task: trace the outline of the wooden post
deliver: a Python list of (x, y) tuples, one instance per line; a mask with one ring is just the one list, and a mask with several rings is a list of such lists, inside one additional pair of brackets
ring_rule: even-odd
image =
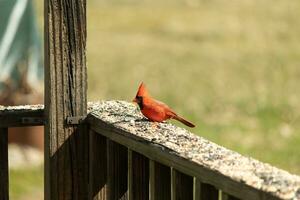
[(9, 198), (9, 188), (8, 169), (8, 129), (6, 128), (0, 128), (0, 199), (3, 200), (8, 200)]
[(45, 50), (45, 115), (46, 120), (45, 129), (45, 200), (68, 199), (87, 199), (88, 195), (88, 135), (85, 128), (79, 128), (78, 124), (73, 125), (67, 124), (67, 117), (74, 117), (85, 116), (87, 112), (87, 95), (86, 54), (86, 0), (44, 0), (45, 7), (44, 11), (45, 27)]

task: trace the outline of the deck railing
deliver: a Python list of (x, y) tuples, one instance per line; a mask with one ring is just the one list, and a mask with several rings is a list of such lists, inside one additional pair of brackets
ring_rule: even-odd
[[(224, 148), (182, 129), (167, 123), (163, 123), (156, 125), (144, 119), (135, 106), (129, 103), (120, 101), (109, 101), (93, 105), (93, 111), (89, 114), (87, 119), (90, 126), (90, 177), (98, 177), (92, 184), (99, 184), (99, 180), (103, 180), (104, 187), (93, 187), (92, 195), (98, 194), (98, 199), (119, 199), (127, 195), (127, 199), (174, 200), (189, 200), (248, 199), (293, 199), (300, 198), (300, 177), (292, 175), (287, 172), (242, 155)], [(98, 160), (99, 165), (92, 164), (94, 160)], [(102, 197), (107, 194), (107, 198)]]
[(9, 178), (8, 155), (8, 127), (18, 127), (27, 126), (42, 125), (44, 124), (43, 107), (42, 105), (22, 106), (15, 106), (5, 107), (0, 105), (0, 200), (9, 200)]
[[(88, 167), (89, 175), (86, 195), (84, 199), (110, 200), (115, 199), (144, 200), (186, 200), (251, 199), (255, 200), (266, 199), (300, 199), (300, 177), (258, 161), (252, 158), (246, 157), (217, 145), (201, 137), (194, 135), (186, 130), (167, 123), (154, 124), (143, 118), (141, 114), (133, 104), (122, 101), (107, 101), (96, 103), (90, 103), (88, 107), (88, 114), (82, 124), (88, 124), (89, 144), (89, 149), (86, 155), (88, 162), (84, 164)], [(8, 199), (7, 191), (8, 184), (7, 142), (6, 133), (7, 127), (15, 126), (44, 125), (43, 106), (39, 106), (0, 107), (1, 132), (0, 143), (1, 154), (0, 167), (0, 184), (1, 188), (0, 199)], [(55, 187), (63, 187), (62, 184), (57, 183)], [(76, 179), (76, 173), (71, 177)], [(51, 170), (57, 170), (56, 166)], [(70, 161), (75, 162), (76, 158)]]

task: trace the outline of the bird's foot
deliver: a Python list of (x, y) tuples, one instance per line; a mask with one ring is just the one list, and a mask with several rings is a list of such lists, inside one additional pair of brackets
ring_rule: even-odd
[(155, 129), (158, 127), (158, 122), (153, 122), (152, 124), (152, 128)]

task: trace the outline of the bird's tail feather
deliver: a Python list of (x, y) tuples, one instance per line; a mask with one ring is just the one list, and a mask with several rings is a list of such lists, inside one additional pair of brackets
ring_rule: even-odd
[(192, 123), (176, 115), (172, 118), (177, 120), (189, 127), (194, 127), (196, 126)]

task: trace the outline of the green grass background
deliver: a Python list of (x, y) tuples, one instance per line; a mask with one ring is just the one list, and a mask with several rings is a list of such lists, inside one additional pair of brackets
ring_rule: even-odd
[[(104, 1), (88, 0), (88, 38), (87, 42), (88, 76), (89, 85), (88, 96), (91, 101), (107, 99), (120, 99), (130, 101), (135, 95), (136, 89), (141, 81), (145, 82), (152, 96), (170, 105), (178, 113), (198, 125), (192, 132), (244, 155), (250, 156), (297, 174), (300, 174), (300, 70), (300, 1), (296, 0), (174, 0), (117, 0)], [(41, 3), (37, 0), (38, 8), (41, 8)], [(13, 184), (11, 192), (18, 186)], [(37, 11), (42, 17), (42, 9)], [(41, 16), (38, 22), (42, 23)], [(18, 176), (12, 175), (18, 180)]]
[(93, 0), (88, 9), (88, 46), (89, 100), (110, 99), (132, 100), (140, 82), (144, 81), (153, 96), (167, 103), (178, 113), (196, 123), (197, 127), (191, 131), (210, 140), (246, 155), (256, 158), (292, 172), (300, 174), (300, 95), (299, 91), (300, 81), (300, 11), (300, 2), (296, 0), (246, 0), (174, 1), (120, 1), (114, 0), (109, 2)]

